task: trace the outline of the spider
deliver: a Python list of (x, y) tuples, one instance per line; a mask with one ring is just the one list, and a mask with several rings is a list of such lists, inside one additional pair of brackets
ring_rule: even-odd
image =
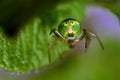
[[(64, 43), (66, 43), (70, 48), (74, 48), (76, 44), (82, 40), (83, 40), (84, 37), (85, 39), (85, 48), (88, 48), (89, 45), (91, 40), (91, 36), (97, 39), (102, 49), (104, 49), (103, 45), (101, 41), (98, 36), (94, 33), (91, 32), (83, 27), (82, 28), (80, 22), (74, 19), (70, 18), (64, 20), (59, 24), (58, 29), (58, 30), (54, 28), (53, 30), (52, 28), (49, 34), (51, 35), (53, 32), (54, 36), (54, 37), (56, 41), (56, 38)], [(49, 45), (48, 50), (49, 62), (51, 62), (50, 51), (51, 47), (53, 43), (51, 42)]]

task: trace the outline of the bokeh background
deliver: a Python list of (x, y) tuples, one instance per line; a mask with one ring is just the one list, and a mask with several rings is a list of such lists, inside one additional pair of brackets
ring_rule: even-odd
[[(41, 0), (1, 0), (0, 3), (0, 70), (0, 80), (119, 80), (120, 78), (120, 19), (120, 0), (83, 0), (85, 1), (79, 0), (56, 0), (58, 1), (53, 0), (49, 1), (50, 0), (39, 1)], [(84, 45), (84, 40), (77, 44), (75, 48), (69, 49), (67, 45), (60, 42), (58, 42), (58, 46), (54, 45), (51, 49), (51, 56), (53, 62), (49, 63), (48, 56), (48, 46), (52, 37), (48, 34), (52, 28), (57, 28), (60, 22), (67, 18), (73, 18), (79, 20), (82, 26), (95, 33), (99, 36), (103, 44), (105, 49), (103, 51), (95, 38), (93, 38), (87, 52), (85, 52)], [(59, 53), (63, 59), (59, 59)]]

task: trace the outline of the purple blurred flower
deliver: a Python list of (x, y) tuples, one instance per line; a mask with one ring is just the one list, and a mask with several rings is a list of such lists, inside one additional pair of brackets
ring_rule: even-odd
[(106, 38), (107, 40), (108, 36), (110, 38), (116, 38), (120, 39), (120, 21), (116, 15), (114, 14), (109, 10), (101, 7), (93, 6), (88, 6), (87, 5), (85, 14), (85, 18), (84, 22), (86, 23), (84, 23), (87, 28), (96, 33), (99, 35), (101, 36), (99, 37)]

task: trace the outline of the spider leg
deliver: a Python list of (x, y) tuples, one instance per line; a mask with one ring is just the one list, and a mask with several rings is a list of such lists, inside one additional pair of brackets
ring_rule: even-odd
[(76, 39), (79, 39), (79, 43), (84, 37), (85, 39), (85, 44), (86, 52), (88, 48), (91, 41), (90, 34), (86, 31), (88, 30), (84, 29), (83, 30), (78, 36)]
[(85, 43), (88, 44), (89, 44), (91, 40), (90, 36), (91, 36), (97, 39), (102, 49), (104, 50), (104, 47), (101, 41), (98, 36), (94, 33), (87, 31), (89, 30), (84, 29), (83, 31), (85, 32), (86, 38), (85, 36), (86, 40), (89, 40)]
[[(51, 62), (51, 59), (50, 50), (55, 40), (53, 39), (52, 38), (48, 47), (48, 54), (49, 62)], [(54, 37), (53, 36), (53, 38), (54, 38)]]
[[(79, 41), (80, 43), (81, 39), (82, 41), (85, 36), (85, 32), (83, 31), (74, 39), (77, 40), (78, 43)], [(75, 42), (75, 43), (76, 43), (77, 42)]]
[(57, 38), (63, 42), (67, 43), (67, 41), (56, 29), (52, 29), (50, 33), (49, 32), (50, 36), (53, 32), (54, 34)]
[(104, 47), (100, 39), (95, 33), (89, 32), (89, 34), (97, 39), (102, 49), (104, 50)]
[(61, 60), (63, 59), (61, 53), (60, 55), (60, 50), (58, 46), (57, 39), (55, 42), (55, 47), (56, 45), (58, 55)]
[[(58, 39), (66, 43), (67, 43), (67, 42), (63, 36), (62, 38), (62, 36), (56, 29), (52, 29), (50, 33), (49, 32), (50, 36), (53, 32), (54, 34), (53, 39), (51, 39), (51, 41), (49, 42), (51, 42), (48, 47), (48, 52), (49, 62), (51, 62), (51, 56), (50, 53), (51, 55), (50, 51), (51, 47), (52, 47), (53, 43), (58, 43), (56, 42), (57, 40)], [(59, 54), (60, 58), (62, 57), (60, 56)]]
[(86, 34), (85, 37), (85, 48), (88, 48), (90, 44), (91, 40), (90, 35)]
[(83, 32), (85, 40), (85, 44), (86, 52), (90, 44), (91, 40), (91, 38), (89, 34), (86, 29), (83, 29), (84, 34)]

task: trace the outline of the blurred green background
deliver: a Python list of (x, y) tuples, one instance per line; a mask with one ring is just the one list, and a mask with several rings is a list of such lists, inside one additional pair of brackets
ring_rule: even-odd
[[(52, 63), (49, 63), (48, 56), (48, 46), (52, 37), (48, 34), (52, 28), (57, 28), (60, 22), (65, 19), (68, 18), (73, 18), (78, 20), (82, 23), (86, 15), (85, 13), (86, 7), (87, 6), (99, 6), (107, 8), (116, 15), (119, 20), (120, 16), (120, 1), (118, 0), (83, 0), (85, 1), (79, 0), (63, 0), (65, 1), (60, 0), (56, 1), (52, 0), (53, 1), (46, 0), (42, 1), (36, 0), (25, 0), (27, 1), (21, 0), (16, 0), (19, 1), (13, 0), (1, 0), (0, 3), (0, 58), (0, 69), (1, 67), (0, 75), (0, 79), (3, 80), (58, 80), (119, 80), (120, 78), (120, 36), (113, 37), (115, 36), (111, 35), (115, 32), (114, 31), (110, 33), (111, 37), (104, 35), (99, 35), (102, 33), (106, 34), (107, 30), (106, 29), (106, 33), (101, 31), (101, 33), (95, 31), (100, 37), (102, 41), (105, 48), (104, 52), (99, 46), (99, 45), (95, 39), (93, 39), (91, 44), (90, 47), (86, 53), (84, 51), (83, 46), (84, 48), (82, 41), (80, 44), (80, 49), (74, 49), (70, 50), (67, 45), (60, 42), (59, 41), (57, 50), (55, 44), (51, 49), (51, 51)], [(64, 56), (63, 60), (59, 60), (59, 56), (58, 52), (59, 53)], [(117, 35), (120, 35), (119, 31)], [(119, 23), (120, 25), (120, 20)]]

